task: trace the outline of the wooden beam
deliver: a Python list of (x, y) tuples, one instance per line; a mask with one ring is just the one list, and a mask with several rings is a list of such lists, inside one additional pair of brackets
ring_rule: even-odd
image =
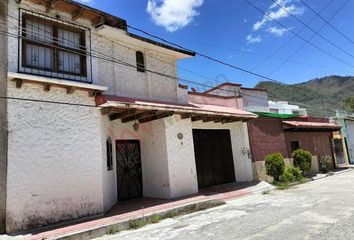
[(116, 113), (112, 114), (109, 116), (110, 120), (111, 121), (123, 118), (127, 116), (129, 116), (135, 113), (136, 110), (134, 109), (130, 109), (126, 110), (120, 113)]
[(50, 0), (50, 1), (46, 7), (46, 13), (48, 13), (55, 8), (57, 1), (58, 0)]
[(106, 115), (110, 113), (111, 112), (111, 108), (109, 108), (105, 107), (101, 109), (101, 113), (102, 115)]
[(237, 122), (241, 120), (238, 118), (230, 118), (232, 119), (228, 119), (222, 122), (225, 124), (228, 123)]
[(90, 97), (94, 97), (100, 93), (99, 91), (95, 90), (92, 90), (88, 91), (89, 98)]
[(75, 21), (82, 16), (83, 11), (84, 9), (80, 7), (81, 8), (79, 8), (72, 13), (72, 20)]
[(138, 114), (134, 114), (132, 115), (121, 119), (122, 123), (125, 123), (133, 121), (142, 119), (143, 118), (151, 117), (155, 115), (156, 115), (157, 111), (147, 111), (149, 112), (145, 112)]
[(67, 94), (71, 94), (75, 91), (75, 87), (67, 87), (66, 90)]
[(183, 119), (187, 119), (192, 117), (194, 115), (190, 113), (182, 113), (184, 114), (180, 114), (182, 120)]
[(92, 25), (96, 28), (104, 24), (106, 20), (104, 17), (100, 16), (94, 20), (93, 22), (92, 20)]
[(48, 83), (44, 83), (43, 85), (44, 89), (45, 92), (49, 92), (51, 87), (52, 86)]
[(193, 122), (202, 120), (202, 116), (200, 115), (198, 116), (193, 116), (192, 119)]
[(22, 87), (23, 81), (24, 80), (20, 79), (17, 78), (13, 80), (16, 82), (16, 88), (20, 89)]
[(153, 116), (145, 118), (140, 119), (139, 122), (140, 123), (144, 123), (152, 121), (159, 119), (160, 119), (172, 116), (175, 113), (172, 111), (168, 112), (164, 112), (160, 114), (157, 114)]
[(203, 122), (210, 122), (215, 120), (215, 116), (211, 116), (205, 115), (207, 116), (203, 116), (202, 119)]

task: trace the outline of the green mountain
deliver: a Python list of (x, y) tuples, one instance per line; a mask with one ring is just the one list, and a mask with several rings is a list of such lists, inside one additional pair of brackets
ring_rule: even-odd
[(287, 101), (291, 104), (295, 104), (307, 109), (308, 113), (313, 116), (333, 116), (337, 110), (344, 110), (344, 106), (343, 102), (346, 97), (350, 96), (354, 96), (354, 76), (327, 76), (329, 77), (318, 78), (301, 83), (289, 85), (282, 84), (266, 81), (259, 82), (256, 87), (268, 90), (269, 98), (273, 100), (282, 100)]

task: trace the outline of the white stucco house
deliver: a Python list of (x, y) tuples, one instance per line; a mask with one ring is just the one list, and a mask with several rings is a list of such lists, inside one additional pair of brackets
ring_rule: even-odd
[(296, 115), (303, 116), (307, 115), (307, 110), (303, 108), (301, 108), (297, 105), (294, 105), (290, 104), (286, 101), (269, 101), (269, 106), (270, 112), (282, 114), (292, 114)]
[(2, 52), (0, 59), (0, 122), (1, 126), (0, 139), (0, 227), (1, 231), (14, 232), (30, 229), (88, 216), (103, 214), (119, 202), (142, 196), (169, 199), (196, 193), (200, 188), (230, 182), (245, 182), (253, 180), (253, 176), (246, 121), (257, 116), (243, 109), (250, 109), (253, 101), (244, 101), (240, 95), (224, 96), (208, 93), (201, 94), (188, 92), (188, 87), (178, 84), (176, 61), (193, 57), (193, 52), (175, 48), (128, 32), (125, 20), (69, 0), (2, 0), (0, 4), (0, 32), (0, 48)]

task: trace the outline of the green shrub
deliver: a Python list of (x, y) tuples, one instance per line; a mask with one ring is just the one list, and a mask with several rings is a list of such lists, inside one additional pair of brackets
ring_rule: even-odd
[(272, 176), (274, 179), (274, 181), (279, 181), (280, 176), (283, 174), (285, 166), (284, 159), (281, 153), (272, 153), (274, 154), (267, 155), (265, 158), (265, 166), (267, 175)]
[(296, 167), (290, 166), (288, 168), (287, 166), (283, 173), (280, 177), (280, 182), (285, 183), (289, 183), (301, 181), (303, 177), (300, 169)]
[(293, 162), (294, 166), (299, 168), (302, 172), (303, 173), (310, 170), (311, 169), (312, 155), (309, 151), (306, 151), (302, 149), (298, 149), (292, 153)]
[(153, 223), (157, 223), (161, 221), (161, 217), (160, 216), (155, 214), (155, 216), (154, 214), (151, 218), (151, 222)]
[(321, 156), (320, 161), (320, 165), (319, 167), (321, 172), (323, 173), (327, 173), (329, 171), (330, 163), (332, 160), (330, 156), (326, 155), (327, 156)]

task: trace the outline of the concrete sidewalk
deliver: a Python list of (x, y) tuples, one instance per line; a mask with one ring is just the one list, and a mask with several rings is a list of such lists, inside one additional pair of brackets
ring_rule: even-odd
[(163, 218), (167, 216), (178, 215), (197, 211), (221, 205), (228, 201), (253, 194), (261, 193), (274, 188), (273, 186), (265, 182), (256, 182), (258, 183), (236, 184), (228, 184), (202, 189), (198, 194), (182, 198), (171, 200), (167, 200), (147, 198), (143, 198), (126, 201), (118, 204), (103, 216), (89, 219), (91, 220), (73, 222), (52, 227), (29, 232), (18, 235), (8, 236), (6, 235), (0, 236), (0, 239), (28, 239), (32, 240), (37, 239), (89, 239), (102, 236), (112, 231), (112, 229), (118, 229), (120, 230), (129, 229), (129, 224), (131, 220), (143, 220), (150, 223), (152, 215), (158, 215)]

